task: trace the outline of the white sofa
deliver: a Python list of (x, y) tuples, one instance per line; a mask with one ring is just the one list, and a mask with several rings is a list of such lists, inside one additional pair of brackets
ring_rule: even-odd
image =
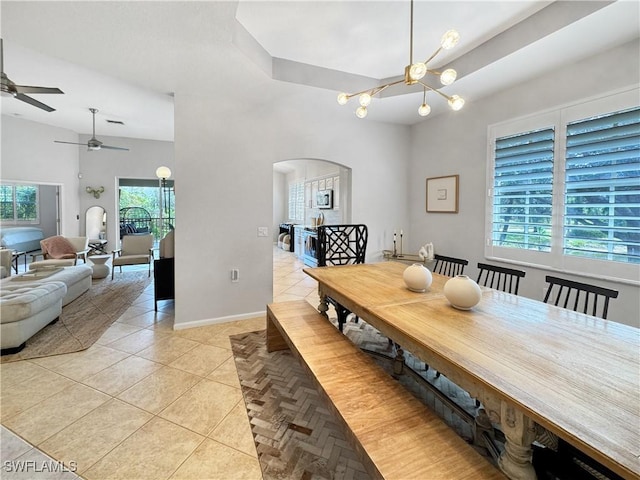
[[(49, 281), (61, 282), (65, 284), (67, 289), (67, 293), (63, 299), (62, 306), (65, 306), (90, 289), (92, 284), (92, 277), (93, 269), (87, 265), (78, 265), (75, 266), (63, 268), (62, 271), (51, 276)], [(41, 280), (38, 282), (44, 282), (47, 280)]]
[[(0, 339), (2, 354), (15, 353), (23, 348), (26, 341), (33, 335), (53, 321), (60, 315), (62, 308), (80, 296), (91, 287), (92, 277), (92, 267), (85, 265), (65, 267), (46, 277), (40, 277), (39, 272), (51, 270), (51, 267), (32, 270), (18, 277), (10, 277), (3, 279), (0, 283)], [(26, 281), (25, 278), (34, 278)]]
[(2, 355), (16, 353), (24, 348), (26, 341), (43, 328), (57, 320), (62, 310), (62, 303), (67, 291), (65, 284), (61, 282), (50, 281), (45, 283), (22, 284), (22, 282), (8, 283), (3, 284), (0, 290), (0, 343)]

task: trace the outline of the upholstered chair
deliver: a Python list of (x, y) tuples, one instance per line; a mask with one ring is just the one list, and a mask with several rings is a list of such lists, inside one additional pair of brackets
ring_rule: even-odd
[(149, 264), (149, 277), (151, 272), (151, 266), (153, 259), (153, 245), (154, 239), (151, 233), (146, 235), (127, 235), (122, 238), (122, 245), (120, 249), (113, 251), (112, 270), (111, 278), (114, 279), (114, 271), (116, 266), (120, 267), (120, 272), (122, 272), (122, 266), (129, 265), (134, 265)]
[[(41, 252), (31, 254), (33, 262), (29, 264), (29, 270), (34, 270), (41, 267), (63, 267), (76, 265), (80, 258), (85, 264), (89, 250), (88, 243), (89, 239), (85, 236), (79, 237), (55, 236), (41, 240)], [(43, 260), (37, 260), (38, 256), (43, 256)]]
[(12, 263), (12, 251), (9, 249), (0, 248), (0, 278), (4, 278), (11, 275)]
[(171, 230), (171, 231), (167, 233), (163, 239), (159, 243), (159, 258), (173, 258), (175, 249), (175, 230)]

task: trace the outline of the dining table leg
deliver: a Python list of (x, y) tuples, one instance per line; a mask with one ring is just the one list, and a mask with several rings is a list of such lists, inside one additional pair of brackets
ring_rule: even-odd
[(521, 411), (504, 401), (501, 401), (501, 428), (506, 438), (505, 448), (502, 453), (498, 462), (501, 469), (511, 480), (535, 480), (537, 477), (532, 462), (532, 444), (536, 438), (535, 423)]
[(320, 314), (321, 314), (327, 318), (328, 318), (328, 313), (327, 313), (329, 309), (327, 298), (327, 297), (319, 288), (319, 292), (320, 302), (317, 308)]

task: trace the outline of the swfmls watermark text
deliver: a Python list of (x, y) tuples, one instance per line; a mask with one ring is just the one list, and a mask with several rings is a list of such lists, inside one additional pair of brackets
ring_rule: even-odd
[(3, 470), (6, 472), (12, 472), (23, 473), (27, 472), (31, 473), (52, 472), (77, 472), (77, 462), (73, 461), (68, 462), (66, 465), (62, 462), (53, 460), (46, 460), (42, 461), (34, 460), (8, 460), (3, 462)]

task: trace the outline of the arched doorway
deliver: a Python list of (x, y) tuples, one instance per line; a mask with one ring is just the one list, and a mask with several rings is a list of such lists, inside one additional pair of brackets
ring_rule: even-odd
[[(297, 298), (308, 298), (317, 294), (317, 288), (305, 288), (304, 281), (306, 276), (300, 271), (305, 264), (305, 252), (306, 238), (318, 217), (323, 216), (325, 224), (342, 224), (351, 222), (352, 193), (351, 188), (351, 168), (330, 161), (319, 159), (291, 159), (274, 163), (273, 172), (273, 205), (274, 259), (273, 263), (274, 281), (274, 300), (293, 300)], [(331, 201), (329, 205), (318, 204), (318, 192), (330, 192)], [(282, 248), (277, 248), (280, 232), (289, 232), (289, 243)], [(292, 278), (282, 278), (288, 275)]]

